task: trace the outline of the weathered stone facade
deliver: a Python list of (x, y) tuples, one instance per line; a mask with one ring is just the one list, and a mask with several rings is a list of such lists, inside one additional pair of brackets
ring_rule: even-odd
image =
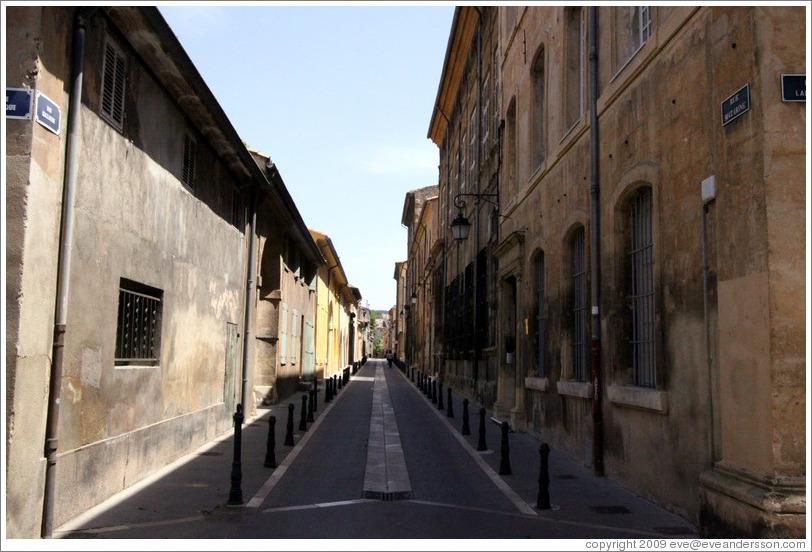
[[(473, 219), (479, 211), (479, 247), (472, 247), (476, 234), (446, 250), (447, 285), (485, 249), (487, 307), (498, 328), (491, 339), (497, 388), (493, 411), (517, 429), (529, 431), (643, 495), (679, 513), (713, 536), (802, 536), (805, 529), (805, 368), (804, 336), (805, 104), (781, 101), (780, 74), (802, 74), (806, 65), (804, 8), (780, 7), (535, 7), (504, 6), (496, 8), (457, 8), (429, 135), (440, 148), (441, 225), (446, 229), (458, 211)], [(494, 127), (501, 129), (494, 172), (492, 150), (481, 148), (477, 191), (463, 188), (465, 165), (457, 160), (471, 151), (471, 132), (482, 142)], [(721, 104), (747, 84), (750, 109), (723, 125)], [(498, 211), (484, 198), (457, 209), (452, 198), (468, 193), (498, 195)], [(595, 13), (596, 79), (589, 67), (590, 13)], [(486, 77), (497, 89), (495, 102), (483, 95)], [(464, 391), (473, 386), (446, 378)], [(447, 359), (446, 375), (459, 371)]]
[[(46, 96), (61, 110), (57, 133), (31, 119), (7, 119), (6, 394), (6, 529), (8, 538), (35, 538), (101, 502), (217, 436), (232, 430), (235, 407), (242, 402), (249, 417), (254, 410), (254, 387), (267, 383), (281, 398), (293, 393), (301, 380), (314, 377), (315, 277), (324, 260), (269, 158), (249, 152), (155, 7), (8, 7), (6, 88), (24, 88)], [(287, 360), (260, 346), (280, 319), (273, 312), (280, 303), (289, 305)], [(55, 431), (45, 430), (49, 403), (58, 416)], [(351, 351), (350, 332), (336, 346)], [(357, 302), (361, 293), (353, 287), (345, 293)], [(56, 451), (50, 464), (42, 451)]]

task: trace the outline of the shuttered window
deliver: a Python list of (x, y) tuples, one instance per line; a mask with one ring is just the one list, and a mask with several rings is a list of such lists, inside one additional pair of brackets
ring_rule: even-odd
[(120, 47), (108, 37), (105, 44), (102, 81), (100, 115), (119, 130), (123, 130), (124, 112), (125, 86), (126, 80), (127, 59)]
[(184, 137), (183, 157), (182, 176), (182, 183), (194, 191), (195, 185), (197, 157), (197, 141), (187, 132)]

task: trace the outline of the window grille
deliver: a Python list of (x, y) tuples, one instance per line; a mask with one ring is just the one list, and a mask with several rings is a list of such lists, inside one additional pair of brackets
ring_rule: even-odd
[(539, 377), (544, 377), (545, 373), (544, 356), (545, 358), (545, 337), (546, 333), (545, 328), (545, 302), (546, 298), (545, 293), (545, 260), (543, 252), (539, 257), (538, 262), (538, 310), (537, 314), (538, 326), (538, 371)]
[(631, 285), (630, 295), (631, 303), (632, 332), (631, 341), (633, 365), (634, 385), (644, 387), (656, 387), (655, 358), (655, 326), (652, 229), (651, 196), (651, 188), (643, 188), (632, 201), (630, 211), (630, 249), (628, 254), (630, 263)]
[(103, 117), (119, 130), (123, 130), (125, 85), (126, 79), (126, 57), (121, 49), (108, 37), (105, 46), (103, 68), (100, 112)]
[(122, 279), (120, 283), (116, 342), (115, 365), (141, 364), (154, 365), (159, 363), (160, 347), (160, 338), (162, 307), (162, 291)]
[(184, 137), (182, 176), (182, 182), (191, 189), (194, 189), (196, 177), (197, 151), (197, 144), (194, 138), (187, 132)]
[(463, 133), (462, 138), (459, 145), (460, 153), (460, 164), (459, 168), (460, 178), (460, 188), (461, 192), (465, 192), (467, 181), (466, 161), (467, 147), (467, 133)]
[(476, 173), (476, 166), (477, 162), (476, 155), (476, 144), (477, 130), (476, 126), (477, 122), (476, 117), (476, 109), (471, 111), (470, 124), (469, 156), (470, 185), (471, 184), (473, 190), (476, 190), (476, 180), (478, 176)]
[(287, 361), (287, 329), (288, 309), (287, 304), (283, 302), (281, 311), (280, 332), (279, 338), (280, 358), (280, 362), (284, 365)]
[(486, 75), (483, 83), (482, 96), (483, 105), (482, 108), (482, 137), (481, 141), (483, 149), (487, 156), (491, 122), (490, 111), (490, 75)]
[(586, 336), (586, 282), (585, 259), (585, 246), (584, 231), (582, 227), (577, 232), (573, 241), (573, 263), (572, 267), (573, 293), (572, 315), (573, 319), (573, 373), (576, 381), (586, 381), (586, 362), (587, 352), (586, 347), (587, 343)]

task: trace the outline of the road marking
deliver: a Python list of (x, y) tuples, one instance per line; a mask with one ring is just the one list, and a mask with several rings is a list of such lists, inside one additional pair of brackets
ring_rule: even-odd
[[(516, 507), (521, 513), (538, 517), (536, 510), (529, 505), (490, 467), (480, 455), (456, 429), (442, 412), (436, 408), (430, 408), (447, 427), (452, 434), (486, 474), (502, 492)], [(406, 378), (405, 374), (398, 370), (402, 377)], [(425, 396), (423, 400), (430, 401)]]
[(132, 529), (163, 526), (204, 520), (207, 516), (199, 515), (184, 518), (138, 523), (124, 524), (106, 527), (90, 528), (80, 528), (68, 530), (56, 530), (53, 534), (68, 535), (76, 533), (87, 534), (98, 534), (102, 533), (123, 531)]
[(245, 506), (249, 508), (258, 508), (283, 476), (290, 465), (295, 459), (317, 429), (330, 410), (344, 395), (339, 393), (333, 400), (323, 411), (318, 417), (313, 424), (294, 447), (287, 455), (253, 497), (249, 501)]
[(322, 508), (336, 507), (359, 504), (371, 502), (378, 502), (377, 500), (371, 499), (356, 499), (354, 500), (348, 500), (325, 503), (320, 503), (304, 505), (299, 505), (283, 507), (269, 508), (262, 510), (263, 513), (273, 513), (302, 510)]

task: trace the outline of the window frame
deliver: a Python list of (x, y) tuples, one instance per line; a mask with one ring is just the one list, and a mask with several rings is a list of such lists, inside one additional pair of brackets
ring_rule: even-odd
[[(119, 285), (117, 316), (116, 339), (114, 354), (114, 366), (119, 367), (146, 366), (159, 366), (161, 356), (161, 340), (164, 294), (162, 290), (125, 278), (120, 278)], [(147, 320), (136, 321), (135, 317), (140, 308), (147, 308), (151, 306), (155, 309), (152, 314)], [(141, 306), (127, 310), (126, 299), (131, 298)], [(132, 329), (129, 336), (126, 333), (127, 321)], [(143, 351), (141, 355), (131, 354), (139, 349)]]
[[(128, 59), (122, 47), (108, 34), (105, 38), (102, 55), (102, 72), (100, 82), (99, 105), (99, 112), (100, 116), (118, 130), (123, 131), (125, 115), (125, 107), (128, 63)], [(112, 70), (112, 76), (108, 76)]]

